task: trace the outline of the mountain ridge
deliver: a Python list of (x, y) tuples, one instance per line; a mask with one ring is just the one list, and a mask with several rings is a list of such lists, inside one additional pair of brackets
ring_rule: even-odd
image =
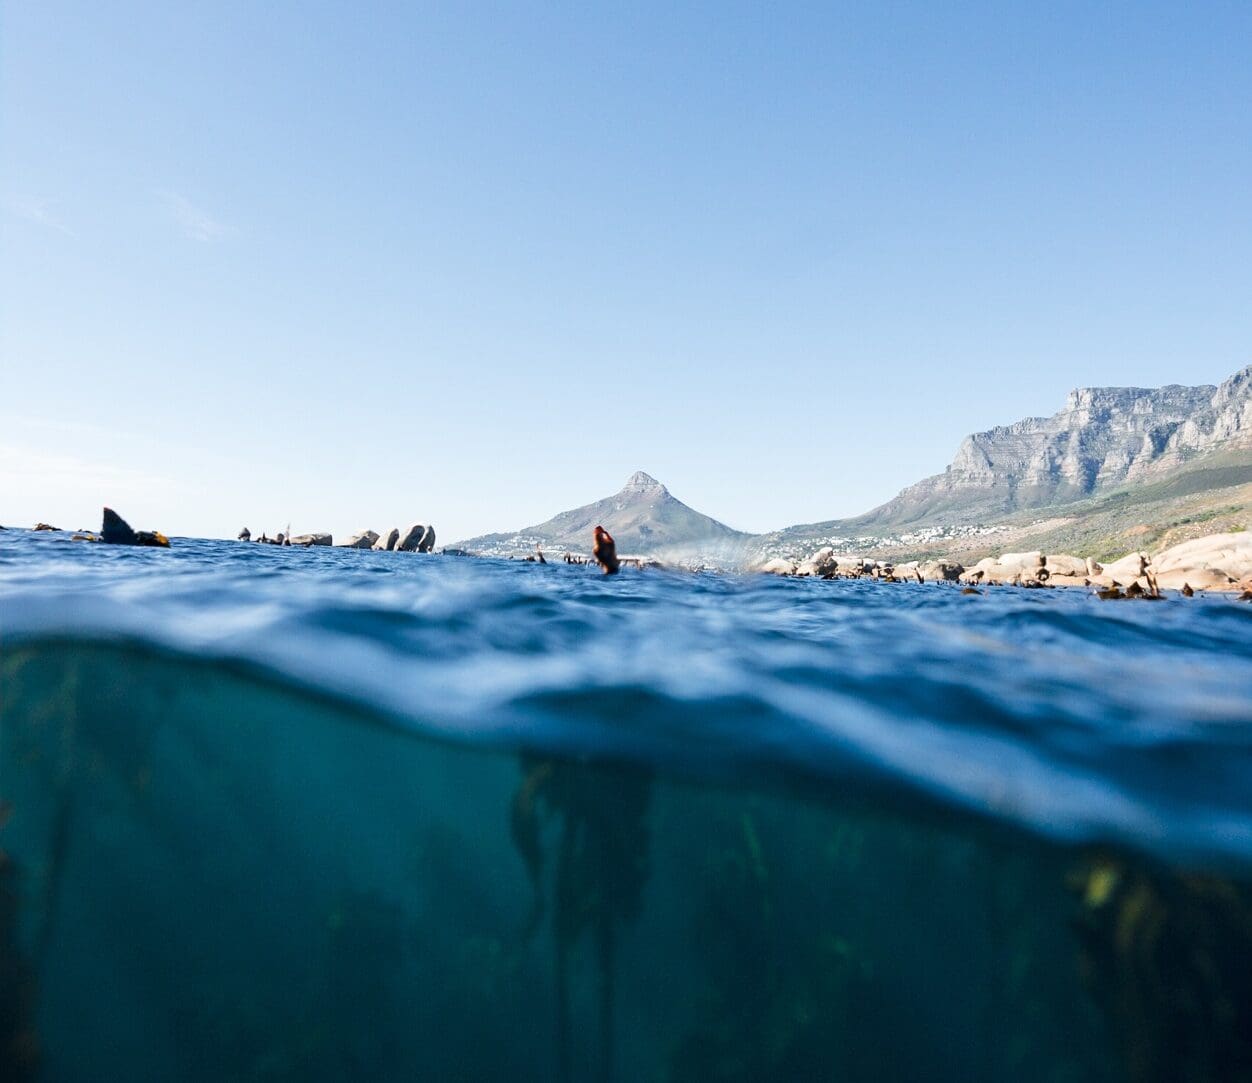
[(1143, 518), (1164, 523), (1173, 515), (1185, 523), (1208, 512), (1205, 494), (1227, 501), (1222, 510), (1228, 517), (1241, 513), (1244, 488), (1252, 487), (1252, 364), (1217, 385), (1166, 385), (1160, 388), (1092, 387), (1070, 390), (1062, 409), (1048, 417), (1028, 417), (966, 436), (944, 472), (919, 480), (861, 516), (789, 526), (759, 536), (738, 531), (680, 502), (654, 477), (638, 470), (617, 493), (519, 531), (483, 535), (457, 544), (459, 548), (496, 555), (511, 555), (541, 547), (585, 553), (597, 522), (616, 536), (619, 551), (686, 561), (741, 564), (772, 556), (839, 542), (893, 551), (948, 542), (969, 546), (1008, 523), (1016, 535), (1029, 536), (1031, 517), (1070, 521), (1092, 516), (1082, 527), (1082, 538), (1120, 537), (1130, 530), (1152, 529), (1152, 523), (1134, 523), (1137, 490), (1143, 495)]
[(1029, 417), (964, 437), (947, 470), (909, 485), (893, 498), (860, 516), (785, 527), (773, 535), (821, 534), (989, 522), (1032, 510), (1058, 509), (1124, 486), (1160, 479), (1218, 451), (1252, 447), (1252, 365), (1248, 365), (1218, 385), (1169, 385), (1159, 388), (1081, 387), (1070, 392), (1062, 409), (1049, 417)]
[(457, 543), (456, 547), (492, 555), (508, 555), (533, 549), (536, 544), (555, 551), (588, 552), (593, 526), (602, 525), (615, 537), (619, 553), (683, 555), (720, 552), (746, 544), (753, 537), (695, 510), (673, 496), (663, 484), (642, 470), (634, 472), (617, 493), (556, 515), (542, 523), (515, 531), (483, 535)]

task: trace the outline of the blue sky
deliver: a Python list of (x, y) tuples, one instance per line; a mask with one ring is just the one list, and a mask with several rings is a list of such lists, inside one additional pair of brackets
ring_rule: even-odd
[(1059, 408), (1073, 385), (1217, 382), (1252, 359), (1252, 5), (636, 5), (630, 7), (377, 4), (74, 4), (12, 0), (0, 9), (0, 523), (90, 525), (108, 501), (142, 527), (213, 536), (280, 528), (349, 530), (431, 520), (444, 540), (534, 522), (617, 489), (635, 468), (655, 474), (681, 499), (744, 530), (859, 513), (947, 463), (964, 433)]

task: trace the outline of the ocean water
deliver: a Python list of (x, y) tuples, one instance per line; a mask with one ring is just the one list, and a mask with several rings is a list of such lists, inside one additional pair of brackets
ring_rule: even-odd
[(0, 544), (0, 1080), (688, 1080), (1219, 1081), (1252, 1079), (1252, 606), (1226, 598), (1108, 603), (1078, 591), (997, 589), (971, 596), (948, 584), (902, 585), (625, 571), (612, 579), (580, 567), (175, 539), (172, 551), (122, 549), (9, 530)]

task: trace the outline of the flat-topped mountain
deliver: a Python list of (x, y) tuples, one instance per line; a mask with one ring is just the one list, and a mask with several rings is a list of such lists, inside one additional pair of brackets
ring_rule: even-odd
[(1056, 509), (1109, 492), (1162, 481), (1180, 474), (1191, 476), (1191, 491), (1252, 481), (1252, 366), (1247, 366), (1217, 387), (1171, 385), (1160, 388), (1088, 388), (1071, 391), (1063, 409), (1048, 418), (1029, 418), (966, 437), (945, 472), (917, 482), (880, 507), (856, 518), (787, 528), (778, 534), (880, 533), (899, 528), (995, 521), (1022, 511)]
[(695, 510), (672, 496), (663, 484), (641, 470), (632, 475), (617, 494), (559, 514), (545, 522), (511, 533), (488, 534), (456, 543), (457, 548), (500, 556), (532, 550), (537, 542), (548, 549), (589, 552), (594, 525), (603, 525), (615, 538), (619, 553), (640, 554), (713, 555), (744, 543), (749, 536)]
[(756, 536), (739, 532), (675, 499), (657, 479), (639, 471), (618, 493), (516, 532), (485, 535), (458, 543), (458, 547), (497, 556), (532, 551), (536, 543), (555, 550), (588, 551), (593, 526), (601, 523), (616, 537), (619, 552), (654, 555), (671, 560), (731, 565), (833, 545), (851, 552), (951, 551), (960, 544), (972, 550), (1009, 530), (1021, 549), (1066, 544), (1111, 550), (1211, 521), (1220, 529), (1242, 529), (1252, 488), (1252, 366), (1247, 366), (1216, 387), (1171, 385), (1160, 388), (1088, 388), (1071, 391), (1062, 409), (1048, 418), (1029, 418), (965, 437), (947, 470), (909, 486), (888, 502), (856, 518), (799, 525)]

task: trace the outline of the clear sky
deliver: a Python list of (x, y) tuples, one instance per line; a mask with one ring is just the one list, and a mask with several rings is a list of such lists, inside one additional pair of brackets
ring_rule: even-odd
[(141, 528), (224, 537), (239, 530), (381, 529), (413, 520), (434, 522), (442, 540), (525, 525), (615, 491), (636, 468), (655, 474), (682, 500), (741, 529), (761, 530), (863, 511), (947, 463), (964, 433), (1059, 408), (1074, 385), (1218, 382), (1252, 358), (1252, 4), (1176, 4), (561, 5), (4, 2), (0, 14), (0, 523), (89, 526), (109, 502)]

